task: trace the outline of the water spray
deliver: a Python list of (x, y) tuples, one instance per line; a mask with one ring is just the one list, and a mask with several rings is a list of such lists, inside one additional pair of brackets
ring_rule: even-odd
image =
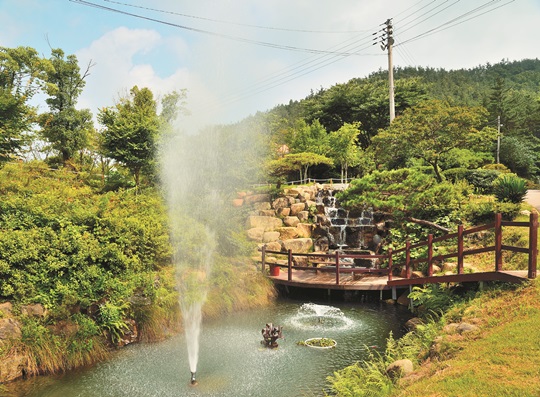
[(198, 383), (195, 376), (196, 376), (196, 372), (191, 372), (191, 376), (190, 383), (193, 387), (194, 386), (198, 385)]

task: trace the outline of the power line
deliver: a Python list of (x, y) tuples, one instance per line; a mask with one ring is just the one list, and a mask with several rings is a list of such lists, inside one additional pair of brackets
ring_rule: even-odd
[(240, 42), (273, 48), (284, 50), (317, 54), (329, 54), (345, 56), (356, 55), (362, 55), (357, 53), (340, 53), (332, 51), (326, 51), (278, 44), (239, 37), (210, 31), (178, 24), (140, 15), (90, 2), (91, 1), (79, 0), (68, 0), (71, 2), (108, 11), (117, 13), (141, 19), (182, 29), (195, 32)]
[(364, 33), (368, 30), (333, 31), (328, 31), (314, 30), (302, 29), (284, 28), (267, 26), (250, 24), (229, 21), (198, 16), (182, 13), (166, 10), (147, 7), (111, 0), (103, 0), (103, 1), (119, 5), (151, 11), (190, 18), (224, 24), (260, 29), (282, 31), (290, 32), (309, 33), (331, 34), (354, 33)]
[[(490, 12), (507, 5), (515, 1), (516, 0), (511, 0), (503, 4), (496, 7), (491, 8), (479, 14), (476, 14), (485, 8), (494, 5), (503, 0), (492, 0), (476, 8), (458, 16), (436, 27), (426, 31), (400, 43), (395, 46), (401, 45), (417, 40), (448, 29), (463, 23), (479, 17)], [(461, 20), (469, 15), (473, 15), (471, 17), (463, 20)]]

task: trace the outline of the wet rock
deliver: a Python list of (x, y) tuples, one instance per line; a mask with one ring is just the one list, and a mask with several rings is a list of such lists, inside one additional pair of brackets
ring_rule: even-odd
[(125, 346), (132, 343), (136, 342), (138, 339), (138, 328), (136, 322), (132, 319), (126, 320), (126, 322), (128, 326), (128, 330), (127, 330), (119, 341), (118, 344), (119, 347)]
[(408, 297), (408, 291), (407, 291), (400, 295), (397, 301), (398, 304), (404, 306), (409, 306), (410, 302), (410, 300)]
[(419, 325), (423, 325), (424, 324), (423, 320), (417, 317), (416, 317), (409, 319), (405, 324), (405, 328), (409, 330), (410, 331), (415, 331)]
[(287, 197), (280, 197), (273, 201), (272, 204), (272, 208), (279, 212), (279, 210), (284, 208), (288, 208), (294, 203), (294, 199), (286, 196)]
[(0, 360), (0, 383), (4, 383), (12, 381), (17, 379), (23, 377), (25, 370), (28, 365), (28, 360), (27, 356), (15, 353), (9, 353)]

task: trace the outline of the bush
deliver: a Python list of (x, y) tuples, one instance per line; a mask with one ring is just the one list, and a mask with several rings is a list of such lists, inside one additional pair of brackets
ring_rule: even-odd
[(470, 184), (474, 186), (477, 193), (490, 194), (493, 192), (493, 182), (497, 179), (501, 172), (495, 170), (479, 169), (475, 170), (468, 170), (465, 174), (465, 178)]
[(518, 204), (523, 202), (527, 193), (527, 188), (525, 180), (514, 175), (504, 175), (496, 180), (493, 184), (493, 189), (496, 199), (500, 202), (502, 202)]
[(494, 221), (494, 217), (496, 213), (501, 213), (503, 220), (511, 221), (517, 217), (521, 208), (520, 204), (508, 203), (481, 202), (483, 203), (471, 203), (465, 207), (463, 212), (466, 219), (474, 225), (478, 225), (490, 223)]

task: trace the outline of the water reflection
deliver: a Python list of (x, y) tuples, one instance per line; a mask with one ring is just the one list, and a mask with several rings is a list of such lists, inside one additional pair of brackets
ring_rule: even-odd
[[(328, 376), (333, 372), (367, 356), (366, 349), (383, 347), (390, 332), (397, 336), (401, 335), (401, 326), (409, 316), (408, 312), (398, 307), (383, 304), (335, 305), (338, 309), (330, 309), (326, 306), (310, 307), (297, 302), (281, 301), (269, 308), (229, 315), (217, 321), (204, 323), (201, 338), (199, 366), (197, 374), (198, 387), (190, 386), (190, 374), (183, 334), (161, 343), (131, 346), (122, 350), (111, 360), (91, 368), (53, 377), (42, 377), (10, 385), (9, 397), (125, 397), (234, 396), (265, 396), (280, 397), (321, 395)], [(278, 349), (266, 349), (261, 344), (261, 329), (268, 321), (283, 325), (285, 340), (280, 341)], [(336, 349), (326, 350), (309, 349), (295, 343), (313, 337), (330, 337), (338, 342)], [(331, 310), (322, 314), (320, 310)]]

